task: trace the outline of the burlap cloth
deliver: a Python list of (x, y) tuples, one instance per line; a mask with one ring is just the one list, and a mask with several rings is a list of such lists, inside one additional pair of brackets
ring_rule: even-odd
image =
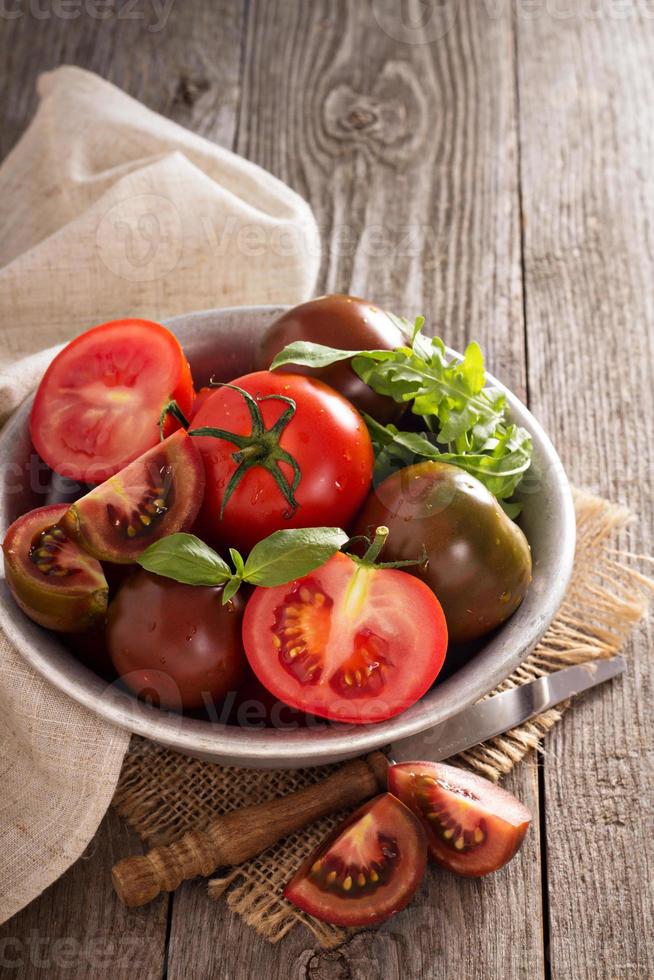
[[(320, 258), (318, 231), (310, 209), (295, 193), (260, 168), (158, 116), (96, 76), (67, 66), (39, 78), (40, 105), (34, 121), (0, 169), (0, 423), (35, 385), (53, 353), (42, 349), (65, 341), (93, 325), (115, 317), (136, 316), (158, 319), (197, 309), (243, 304), (296, 303), (313, 294)], [(34, 674), (4, 636), (0, 637), (0, 923), (10, 917), (58, 877), (83, 852), (109, 805), (129, 738), (56, 691)]]
[[(616, 536), (630, 518), (627, 510), (587, 493), (574, 491), (578, 534), (573, 576), (563, 605), (541, 642), (518, 670), (496, 690), (506, 690), (571, 664), (611, 656), (622, 648), (634, 626), (644, 616), (654, 583), (636, 569), (629, 556), (615, 550)], [(125, 759), (113, 804), (149, 846), (171, 843), (191, 827), (202, 829), (214, 815), (291, 792), (317, 782), (336, 767), (270, 772), (222, 767), (194, 760), (136, 737)], [(282, 897), (283, 887), (307, 855), (344, 816), (342, 812), (317, 822), (302, 832), (289, 837), (252, 860), (209, 882), (208, 891), (212, 899), (225, 897), (229, 907), (265, 938), (275, 943), (298, 923), (305, 923), (323, 947), (336, 946), (348, 936), (348, 931), (321, 923), (296, 909)], [(454, 758), (452, 762), (472, 769), (495, 781), (510, 771), (560, 719), (565, 706), (559, 706), (524, 725)]]

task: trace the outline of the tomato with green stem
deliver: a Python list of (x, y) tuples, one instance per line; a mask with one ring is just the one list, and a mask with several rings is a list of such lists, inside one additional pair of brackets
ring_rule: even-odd
[(345, 398), (318, 380), (297, 375), (262, 371), (236, 379), (232, 384), (219, 386), (200, 407), (190, 429), (203, 457), (207, 476), (205, 497), (198, 526), (215, 545), (249, 551), (256, 543), (277, 530), (327, 525), (347, 527), (353, 520), (371, 485), (373, 461), (372, 445), (363, 418)]
[(243, 625), (243, 639), (248, 662), (263, 685), (280, 700), (308, 713), (340, 722), (367, 723), (387, 720), (412, 705), (432, 686), (442, 666), (447, 646), (447, 627), (439, 602), (426, 584), (396, 567), (374, 564), (387, 534), (387, 528), (379, 528), (374, 541), (362, 559), (338, 552), (327, 562), (303, 578), (275, 588), (257, 588), (247, 604)]

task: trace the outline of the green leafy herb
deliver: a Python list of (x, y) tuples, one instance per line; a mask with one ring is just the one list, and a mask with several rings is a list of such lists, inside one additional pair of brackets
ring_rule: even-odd
[(245, 580), (251, 584), (272, 587), (303, 577), (315, 568), (325, 563), (347, 540), (347, 535), (339, 529), (322, 527), (302, 529), (288, 529), (278, 530), (254, 546), (247, 559), (243, 576)]
[(374, 391), (408, 407), (420, 419), (422, 431), (403, 431), (392, 425), (383, 425), (366, 416), (376, 455), (376, 481), (402, 466), (426, 459), (452, 463), (477, 477), (498, 499), (513, 517), (518, 513), (518, 505), (505, 503), (513, 495), (531, 461), (532, 441), (526, 430), (508, 421), (505, 394), (497, 389), (487, 387), (483, 355), (477, 343), (468, 344), (463, 359), (449, 356), (441, 338), (427, 338), (421, 333), (425, 318), (419, 317), (413, 326), (401, 318), (391, 317), (411, 340), (409, 344), (392, 351), (341, 351), (305, 342), (292, 344), (277, 355), (272, 367), (293, 363), (320, 368), (339, 360), (352, 359), (352, 368)]
[(176, 533), (153, 543), (139, 557), (138, 562), (146, 570), (165, 577), (170, 577), (182, 583), (193, 585), (215, 586), (224, 584), (232, 578), (232, 571), (229, 566), (215, 551), (194, 535), (186, 533)]
[(254, 547), (246, 560), (233, 548), (229, 551), (234, 570), (216, 552), (194, 535), (186, 533), (173, 534), (154, 543), (143, 552), (137, 562), (146, 570), (185, 584), (212, 586), (224, 585), (222, 597), (223, 605), (230, 600), (243, 582), (259, 586), (272, 587), (283, 584), (304, 576), (327, 561), (347, 541), (347, 535), (339, 528), (322, 527), (302, 529), (286, 529), (275, 532)]

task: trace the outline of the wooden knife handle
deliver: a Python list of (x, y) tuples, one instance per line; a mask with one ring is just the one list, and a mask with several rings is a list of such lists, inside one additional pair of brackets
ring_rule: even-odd
[(283, 837), (338, 809), (356, 805), (386, 790), (388, 762), (383, 753), (375, 752), (366, 757), (348, 762), (321, 782), (279, 798), (254, 805), (216, 817), (205, 829), (188, 831), (180, 840), (170, 845), (152, 848), (146, 855), (128, 857), (118, 862), (112, 869), (113, 886), (120, 899), (129, 907), (142, 906), (153, 900), (162, 891), (172, 892), (185, 880), (201, 875), (207, 877), (219, 867), (239, 864), (257, 855)]

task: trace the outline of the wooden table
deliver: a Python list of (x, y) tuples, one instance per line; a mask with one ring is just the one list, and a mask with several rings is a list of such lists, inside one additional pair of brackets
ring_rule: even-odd
[[(362, 294), (407, 315), (426, 313), (429, 323), (456, 348), (473, 336), (481, 341), (493, 371), (522, 396), (549, 430), (574, 482), (629, 504), (641, 519), (624, 543), (647, 553), (652, 528), (654, 304), (654, 12), (645, 0), (421, 0), (176, 0), (161, 31), (152, 0), (115, 0), (108, 20), (91, 16), (101, 4), (25, 0), (2, 7), (20, 15), (0, 18), (0, 156), (10, 151), (35, 109), (37, 73), (66, 61), (94, 70), (165, 115), (263, 165), (303, 194), (316, 211), (325, 243), (320, 288)], [(539, 816), (523, 850), (509, 869), (484, 882), (465, 882), (431, 872), (412, 907), (377, 931), (364, 932), (336, 952), (320, 952), (302, 928), (271, 948), (194, 882), (149, 908), (128, 912), (114, 898), (107, 872), (114, 861), (138, 848), (136, 839), (114, 815), (108, 815), (82, 860), (40, 898), (0, 930), (1, 977), (145, 978), (246, 980), (252, 978), (469, 980), (652, 978), (654, 971), (651, 838), (652, 766), (649, 726), (653, 691), (646, 661), (652, 637), (643, 626), (628, 648), (629, 676), (583, 699), (548, 738), (541, 758), (523, 764), (507, 783)]]

